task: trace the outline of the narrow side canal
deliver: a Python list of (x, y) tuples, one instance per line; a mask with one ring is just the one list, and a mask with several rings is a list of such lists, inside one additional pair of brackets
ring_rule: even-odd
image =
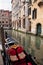
[(30, 53), (33, 57), (36, 57), (36, 62), (37, 60), (38, 65), (43, 65), (43, 38), (42, 38), (35, 36), (27, 34), (26, 34), (12, 30), (8, 30), (8, 33), (12, 35), (12, 37), (18, 41), (20, 45), (22, 45), (28, 54)]
[(28, 54), (30, 53), (33, 57), (37, 57), (36, 58), (38, 65), (43, 65), (43, 38), (42, 38), (35, 36), (31, 35), (18, 32), (13, 30), (14, 31), (9, 31), (9, 33), (13, 35), (11, 36), (16, 39), (19, 43), (21, 45), (22, 45)]

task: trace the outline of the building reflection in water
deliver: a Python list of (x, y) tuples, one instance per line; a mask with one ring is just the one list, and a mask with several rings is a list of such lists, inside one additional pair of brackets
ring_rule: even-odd
[(27, 53), (33, 55), (31, 56), (36, 57), (37, 60), (39, 64), (43, 63), (41, 59), (43, 59), (43, 39), (42, 39), (39, 37), (34, 36), (22, 33), (18, 32), (13, 30), (12, 33), (12, 37), (18, 41), (19, 41), (19, 44), (22, 45)]
[(32, 47), (31, 52), (31, 54), (34, 58), (35, 56), (35, 51)]
[(41, 40), (41, 38), (40, 37), (36, 37), (35, 44), (36, 49), (40, 50)]
[(30, 35), (26, 35), (25, 42), (26, 47), (25, 48), (28, 54), (31, 52), (31, 36)]

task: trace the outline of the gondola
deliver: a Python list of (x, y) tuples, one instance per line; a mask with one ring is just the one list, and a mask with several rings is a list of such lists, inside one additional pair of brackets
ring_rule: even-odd
[(9, 60), (10, 64), (15, 65), (38, 65), (36, 63), (32, 58), (31, 54), (27, 54), (25, 50), (24, 50), (22, 46), (18, 45), (15, 45), (15, 44), (11, 46), (10, 47), (7, 51), (8, 56), (9, 54), (10, 62)]

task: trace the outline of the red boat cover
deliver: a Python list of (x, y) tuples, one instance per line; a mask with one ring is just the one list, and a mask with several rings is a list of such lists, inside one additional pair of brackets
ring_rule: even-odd
[[(18, 61), (14, 61), (12, 62), (12, 65), (32, 65), (30, 62), (29, 63), (26, 63), (26, 58), (25, 57), (26, 55), (24, 54), (24, 57), (21, 60), (20, 57), (19, 57), (22, 52), (22, 55), (23, 55), (24, 52), (23, 52), (24, 49), (20, 46), (15, 49), (14, 48), (10, 48), (7, 50), (7, 52), (9, 54), (9, 56), (15, 56), (16, 55), (17, 56), (18, 57), (18, 60), (20, 60), (19, 62)], [(17, 56), (18, 54), (19, 56)], [(21, 56), (22, 57), (22, 56)]]

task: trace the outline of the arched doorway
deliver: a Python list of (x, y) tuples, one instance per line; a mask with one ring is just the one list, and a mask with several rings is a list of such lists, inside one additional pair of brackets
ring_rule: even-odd
[(38, 23), (36, 29), (36, 34), (39, 35), (41, 34), (41, 25), (42, 24)]

